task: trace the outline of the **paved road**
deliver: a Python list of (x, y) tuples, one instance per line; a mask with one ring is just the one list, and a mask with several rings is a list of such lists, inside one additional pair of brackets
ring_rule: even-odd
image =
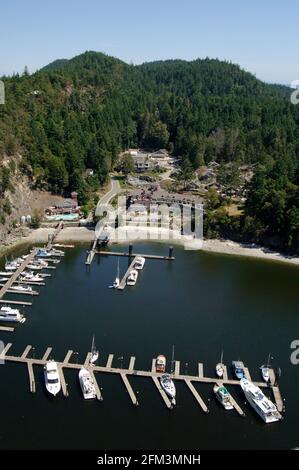
[(95, 212), (96, 216), (98, 212), (101, 205), (103, 205), (108, 204), (113, 197), (119, 193), (122, 192), (119, 182), (115, 177), (111, 177), (111, 188), (99, 201)]

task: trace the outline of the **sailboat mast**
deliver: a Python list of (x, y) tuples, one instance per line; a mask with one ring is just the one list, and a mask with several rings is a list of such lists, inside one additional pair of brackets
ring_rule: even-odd
[(173, 374), (174, 368), (174, 344), (172, 347), (172, 353), (171, 368), (171, 374)]

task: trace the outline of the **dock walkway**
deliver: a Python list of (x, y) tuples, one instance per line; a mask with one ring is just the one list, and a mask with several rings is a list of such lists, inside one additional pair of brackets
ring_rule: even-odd
[[(135, 356), (131, 356), (128, 368), (112, 367), (113, 354), (109, 354), (107, 361), (105, 365), (93, 365), (91, 368), (88, 364), (90, 353), (87, 354), (84, 364), (80, 364), (70, 361), (73, 351), (69, 350), (64, 358), (63, 362), (57, 362), (61, 379), (63, 395), (68, 397), (68, 388), (64, 378), (63, 369), (71, 369), (79, 371), (82, 367), (86, 367), (91, 371), (95, 381), (97, 396), (98, 400), (102, 400), (101, 389), (98, 387), (95, 375), (98, 373), (110, 373), (120, 375), (131, 400), (134, 405), (138, 405), (138, 401), (135, 393), (129, 381), (130, 376), (135, 376), (148, 378), (152, 379), (166, 406), (170, 409), (173, 407), (171, 401), (162, 388), (159, 379), (162, 373), (157, 373), (154, 366), (155, 359), (152, 360), (150, 370), (141, 370), (135, 369)], [(221, 379), (213, 377), (206, 377), (202, 375), (184, 375), (179, 373), (179, 361), (177, 361), (175, 369), (177, 373), (172, 374), (173, 381), (180, 381), (185, 383), (201, 408), (206, 413), (209, 411), (207, 406), (194, 386), (194, 383), (228, 385), (240, 386), (240, 381), (226, 378)], [(47, 348), (41, 359), (28, 356), (32, 348), (31, 344), (26, 347), (21, 355), (17, 356), (8, 354), (12, 344), (8, 342), (2, 351), (0, 351), (0, 360), (16, 363), (22, 363), (26, 365), (28, 370), (30, 387), (31, 392), (35, 393), (35, 385), (33, 365), (44, 366), (48, 359), (52, 351), (51, 347)], [(283, 411), (283, 401), (278, 385), (272, 385), (270, 386), (264, 382), (253, 382), (261, 388), (271, 388), (278, 410)], [(234, 398), (232, 396), (232, 403), (237, 412), (242, 416), (245, 414)]]

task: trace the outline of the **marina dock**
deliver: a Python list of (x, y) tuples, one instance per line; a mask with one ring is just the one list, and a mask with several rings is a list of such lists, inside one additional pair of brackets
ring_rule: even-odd
[[(129, 380), (129, 376), (137, 376), (151, 379), (168, 409), (174, 408), (171, 401), (161, 386), (159, 378), (163, 375), (155, 371), (155, 359), (151, 360), (150, 370), (139, 370), (135, 368), (136, 357), (131, 355), (128, 368), (112, 367), (113, 354), (109, 354), (105, 365), (97, 365), (89, 366), (90, 353), (87, 354), (83, 364), (70, 362), (73, 354), (73, 350), (68, 350), (62, 362), (56, 361), (58, 366), (61, 381), (63, 396), (68, 397), (68, 387), (63, 374), (63, 369), (71, 369), (79, 371), (84, 366), (91, 372), (95, 382), (96, 388), (97, 399), (102, 401), (102, 394), (96, 379), (96, 374), (101, 373), (110, 373), (119, 375), (127, 391), (132, 403), (137, 406), (139, 402)], [(216, 382), (219, 386), (224, 385), (228, 385), (240, 387), (239, 380), (231, 379), (225, 378), (221, 379), (214, 377), (207, 377), (203, 376), (203, 366), (200, 362), (200, 374), (194, 376), (181, 374), (179, 366), (180, 362), (176, 360), (175, 367), (175, 371), (172, 375), (172, 380), (184, 382), (194, 397), (197, 403), (204, 412), (208, 413), (209, 409), (194, 386), (195, 383), (214, 385)], [(0, 360), (16, 363), (26, 364), (29, 377), (30, 392), (35, 393), (34, 365), (44, 366), (52, 352), (52, 348), (48, 347), (42, 357), (43, 358), (28, 357), (31, 350), (33, 349), (31, 345), (26, 346), (22, 354), (18, 356), (7, 354), (13, 345), (8, 342), (0, 354)], [(277, 407), (280, 412), (284, 409), (282, 396), (278, 385), (273, 386), (262, 382), (253, 382), (261, 388), (271, 390)], [(232, 404), (240, 416), (244, 416), (244, 412), (233, 397), (231, 397)]]
[[(36, 247), (28, 254), (14, 272), (3, 273), (6, 282), (2, 281), (0, 285), (0, 304), (23, 306), (31, 306), (33, 302), (24, 301), (20, 301), (4, 298), (6, 294), (30, 296), (39, 296), (39, 292), (34, 290), (26, 291), (17, 290), (17, 286), (13, 284), (23, 285), (45, 286), (43, 279), (51, 276), (51, 274), (42, 274), (42, 281), (36, 281), (21, 279), (20, 276), (28, 267), (30, 270), (30, 264), (37, 255), (40, 248)], [(44, 269), (50, 269), (55, 270), (57, 266), (49, 265), (49, 261), (56, 265), (61, 261), (56, 259), (53, 256), (62, 256), (62, 253), (57, 252), (51, 256), (54, 258), (47, 257), (47, 266), (40, 266), (36, 273), (38, 275)], [(53, 243), (58, 234), (63, 228), (63, 224), (61, 221), (53, 233), (49, 235), (48, 242), (46, 250), (51, 250), (53, 247)], [(0, 326), (0, 331), (13, 332), (16, 326), (12, 327)]]
[(119, 287), (118, 285), (118, 290), (124, 290), (126, 285), (127, 277), (129, 276), (130, 272), (133, 268), (136, 262), (137, 257), (134, 257), (128, 268), (120, 282)]
[(0, 301), (4, 296), (18, 278), (22, 272), (26, 269), (28, 264), (30, 264), (30, 263), (36, 255), (37, 253), (37, 249), (34, 249), (9, 278), (7, 281), (0, 290)]
[(204, 412), (208, 414), (209, 410), (208, 408), (191, 382), (191, 380), (187, 379), (186, 378), (185, 382), (187, 386), (188, 387), (198, 403)]

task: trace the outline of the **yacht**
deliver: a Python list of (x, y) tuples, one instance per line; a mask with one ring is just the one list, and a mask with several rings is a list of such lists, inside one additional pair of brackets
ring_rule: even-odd
[(127, 285), (132, 286), (134, 286), (136, 284), (138, 276), (138, 271), (134, 269), (132, 270), (131, 270), (127, 278)]
[(159, 373), (163, 373), (165, 372), (166, 364), (166, 357), (163, 355), (158, 355), (155, 362), (156, 372)]
[(1, 307), (0, 308), (0, 321), (7, 322), (13, 322), (24, 323), (26, 319), (25, 318), (20, 312), (18, 309), (12, 309), (11, 307), (7, 306), (3, 306)]
[(232, 410), (233, 408), (233, 406), (230, 399), (230, 395), (228, 391), (224, 386), (220, 386), (216, 384), (215, 384), (213, 388), (214, 394), (215, 392), (216, 397), (221, 404), (222, 404), (226, 411), (227, 410)]
[(99, 356), (99, 352), (96, 347), (95, 342), (95, 338), (94, 335), (92, 339), (91, 354), (89, 362), (91, 366), (92, 365), (97, 361), (97, 360)]
[(244, 378), (240, 380), (241, 387), (248, 401), (253, 408), (259, 415), (263, 419), (265, 423), (269, 423), (278, 421), (282, 419), (281, 415), (278, 411), (276, 407), (264, 394), (259, 387), (256, 386), (251, 382)]
[(136, 259), (134, 266), (135, 269), (138, 270), (142, 270), (144, 266), (145, 262), (145, 258), (140, 256), (139, 255)]
[(232, 366), (235, 374), (238, 379), (240, 380), (245, 377), (244, 366), (243, 362), (239, 361), (232, 361)]
[(160, 382), (162, 387), (166, 393), (171, 399), (172, 406), (176, 404), (175, 398), (176, 396), (176, 389), (173, 381), (170, 374), (163, 374), (160, 379)]
[(45, 383), (47, 391), (51, 394), (55, 396), (59, 393), (61, 389), (61, 385), (59, 373), (58, 369), (57, 364), (55, 361), (51, 360), (46, 363), (44, 367), (44, 371)]
[(82, 391), (85, 400), (86, 399), (92, 399), (96, 398), (96, 390), (94, 382), (92, 376), (88, 370), (84, 368), (81, 368), (79, 372), (79, 380)]

